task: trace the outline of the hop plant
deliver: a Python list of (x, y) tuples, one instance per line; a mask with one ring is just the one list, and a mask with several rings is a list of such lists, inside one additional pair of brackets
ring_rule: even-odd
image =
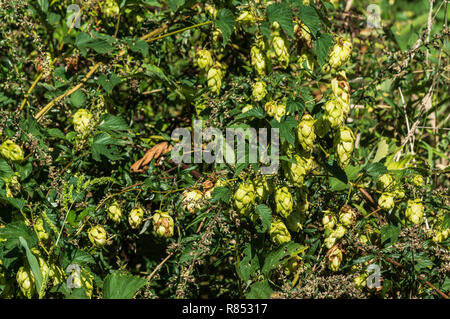
[(353, 133), (349, 127), (345, 126), (341, 126), (339, 130), (335, 137), (334, 141), (334, 145), (336, 153), (340, 167), (344, 169), (348, 165), (350, 161), (350, 157), (353, 151), (354, 147), (354, 142), (355, 138)]
[(342, 38), (338, 38), (330, 54), (329, 61), (330, 66), (335, 69), (337, 69), (343, 65), (349, 58), (352, 50), (352, 44), (351, 42), (347, 40)]
[(108, 209), (108, 217), (112, 220), (117, 223), (121, 221), (120, 220), (122, 216), (122, 211), (118, 203), (116, 202), (115, 202), (109, 206)]
[(242, 111), (240, 112), (245, 113), (251, 110), (252, 108), (253, 110), (253, 105), (249, 104), (247, 104), (242, 110)]
[(302, 53), (299, 58), (297, 62), (301, 70), (304, 70), (308, 72), (308, 73), (312, 73), (314, 69), (315, 63), (314, 64), (314, 59), (312, 55), (308, 53)]
[(325, 119), (329, 122), (332, 128), (336, 128), (340, 126), (344, 123), (345, 119), (344, 109), (342, 103), (335, 99), (331, 99), (326, 102), (323, 106)]
[(393, 194), (388, 192), (384, 192), (379, 198), (378, 200), (378, 204), (382, 209), (387, 210), (394, 208), (394, 196)]
[(254, 183), (247, 181), (243, 181), (239, 186), (234, 195), (234, 203), (236, 207), (242, 215), (246, 215), (246, 216), (250, 215), (251, 210), (256, 198), (256, 193)]
[(303, 154), (295, 154), (293, 158), (296, 160), (296, 164), (290, 161), (284, 161), (282, 164), (286, 178), (293, 184), (298, 187), (303, 186), (304, 178), (309, 172), (312, 168), (313, 160), (312, 156), (306, 156)]
[(354, 224), (356, 220), (356, 215), (354, 211), (350, 209), (343, 209), (345, 208), (341, 209), (339, 216), (339, 220), (344, 226), (348, 227)]
[(144, 211), (143, 209), (139, 207), (135, 207), (135, 208), (131, 210), (128, 217), (128, 221), (132, 229), (136, 229), (142, 224), (144, 217)]
[(335, 229), (331, 232), (330, 236), (331, 236), (337, 239), (341, 239), (345, 234), (346, 233), (346, 229), (343, 225), (339, 224), (338, 224)]
[(218, 62), (216, 62), (208, 71), (207, 75), (208, 85), (209, 88), (212, 93), (219, 94), (222, 84), (222, 79), (224, 75), (224, 66)]
[(92, 244), (99, 247), (104, 246), (106, 243), (106, 233), (105, 229), (102, 226), (99, 225), (91, 227), (88, 231), (88, 236)]
[(393, 190), (395, 186), (394, 179), (392, 176), (392, 175), (385, 173), (387, 174), (382, 174), (378, 179), (377, 185), (380, 190), (389, 192)]
[(44, 223), (42, 219), (43, 218), (38, 218), (34, 224), (34, 229), (39, 240), (42, 241), (47, 241), (49, 237), (49, 234), (45, 231), (44, 227)]
[(264, 55), (260, 48), (258, 46), (254, 45), (251, 49), (250, 53), (251, 59), (251, 64), (254, 68), (257, 74), (261, 77), (265, 76), (266, 68), (266, 60)]
[(324, 242), (325, 246), (327, 249), (331, 249), (336, 243), (337, 239), (333, 234), (329, 234), (329, 236), (325, 238)]
[(35, 281), (30, 268), (26, 268), (22, 266), (23, 267), (20, 267), (16, 275), (16, 279), (20, 289), (22, 293), (26, 298), (30, 299), (33, 297), (35, 290)]
[(116, 1), (112, 0), (105, 0), (100, 3), (100, 7), (102, 12), (103, 13), (108, 17), (113, 17), (118, 15), (120, 11), (120, 9)]
[(314, 141), (316, 137), (314, 130), (314, 124), (315, 122), (312, 116), (308, 114), (304, 114), (299, 124), (298, 125), (297, 132), (297, 136), (300, 143), (302, 147), (305, 151), (310, 151), (312, 150)]
[(24, 153), (21, 147), (9, 139), (5, 141), (0, 145), (0, 154), (6, 159), (12, 161), (22, 161), (24, 158)]
[(418, 187), (422, 187), (424, 183), (424, 180), (422, 175), (414, 175), (412, 179), (412, 183), (416, 186)]
[(327, 210), (323, 212), (324, 214), (324, 215), (322, 219), (322, 223), (325, 229), (333, 229), (337, 222), (337, 220), (333, 213), (331, 211)]
[(293, 197), (289, 190), (286, 186), (281, 186), (276, 189), (274, 198), (275, 200), (276, 208), (276, 212), (283, 217), (286, 218), (292, 213), (293, 209)]
[(153, 216), (153, 227), (155, 234), (159, 237), (165, 238), (169, 238), (173, 236), (174, 234), (174, 222), (172, 217), (167, 213), (160, 211), (156, 211), (154, 215)]
[(338, 271), (343, 258), (343, 256), (342, 251), (337, 247), (335, 246), (329, 250), (328, 255), (328, 265), (329, 269), (335, 272)]
[(184, 192), (183, 191), (181, 204), (183, 209), (191, 213), (193, 213), (197, 210), (201, 208), (201, 201), (203, 197), (203, 193), (198, 190), (192, 190), (188, 191), (188, 190)]
[[(21, 185), (20, 183), (17, 175), (13, 175), (8, 178), (4, 178), (3, 180), (5, 183), (6, 193), (6, 197), (11, 198), (12, 198), (20, 191)], [(14, 173), (17, 174), (19, 173)]]
[(270, 238), (273, 243), (277, 245), (282, 245), (282, 244), (290, 241), (291, 240), (291, 236), (286, 226), (281, 220), (277, 219), (276, 219), (272, 221), (269, 232)]
[(408, 200), (408, 204), (407, 208), (405, 212), (405, 215), (412, 223), (417, 225), (422, 223), (423, 222), (424, 208), (422, 203), (420, 199), (418, 198), (414, 200)]
[(341, 71), (338, 75), (331, 80), (331, 84), (332, 90), (334, 96), (341, 104), (343, 111), (344, 115), (348, 115), (350, 108), (350, 86), (348, 82), (347, 83), (347, 78), (344, 71)]
[(205, 71), (203, 72), (208, 72), (211, 67), (212, 67), (214, 63), (210, 52), (207, 50), (199, 50), (196, 54), (197, 61), (196, 59), (196, 61), (201, 70)]
[(264, 81), (257, 81), (254, 85), (253, 87), (252, 94), (254, 100), (257, 101), (261, 101), (266, 95), (267, 94), (266, 85)]
[(258, 202), (259, 201), (266, 201), (270, 193), (272, 188), (269, 184), (269, 182), (265, 176), (261, 177), (259, 177), (255, 180), (254, 185), (255, 190)]
[(236, 18), (236, 22), (240, 24), (241, 25), (251, 26), (255, 24), (256, 23), (256, 19), (252, 13), (249, 9), (242, 11), (240, 15)]
[(92, 275), (87, 271), (83, 268), (81, 266), (79, 274), (75, 272), (74, 274), (72, 284), (73, 282), (74, 287), (83, 287), (88, 298), (91, 298), (92, 296), (94, 279)]
[(272, 34), (272, 46), (274, 54), (278, 61), (281, 67), (285, 69), (287, 68), (289, 64), (289, 60), (290, 56), (286, 45), (284, 40), (280, 35), (279, 31), (278, 30), (279, 26)]
[(300, 40), (301, 40), (308, 46), (306, 47), (311, 47), (311, 40), (312, 40), (311, 36), (311, 32), (310, 30), (304, 23), (300, 22), (299, 24), (295, 24), (294, 28), (294, 32)]
[(89, 126), (89, 124), (92, 118), (92, 113), (85, 109), (79, 109), (73, 116), (73, 122), (75, 131), (82, 134), (86, 132)]

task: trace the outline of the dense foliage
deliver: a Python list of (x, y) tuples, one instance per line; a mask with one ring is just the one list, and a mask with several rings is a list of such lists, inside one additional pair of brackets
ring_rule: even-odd
[[(417, 0), (362, 1), (288, 0), (279, 1), (97, 0), (0, 0), (0, 297), (9, 298), (447, 298), (450, 290), (449, 226), (449, 73), (447, 1)], [(278, 128), (280, 169), (269, 175), (260, 172), (276, 154), (274, 142), (252, 163), (249, 153), (252, 138), (248, 136), (243, 162), (185, 163), (179, 165), (170, 158), (170, 150), (179, 141), (171, 136), (176, 127), (194, 132), (195, 120), (202, 120), (202, 128), (215, 127), (225, 134), (226, 128)], [(223, 153), (239, 155), (235, 147), (225, 144)]]

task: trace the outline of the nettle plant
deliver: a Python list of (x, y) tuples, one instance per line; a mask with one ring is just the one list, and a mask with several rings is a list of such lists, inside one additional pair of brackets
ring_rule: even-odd
[[(307, 297), (428, 296), (436, 293), (436, 286), (416, 282), (425, 278), (440, 286), (449, 284), (440, 275), (448, 262), (449, 220), (443, 199), (432, 190), (427, 167), (421, 158), (384, 139), (374, 145), (361, 142), (360, 111), (354, 108), (351, 80), (357, 76), (354, 66), (360, 53), (355, 51), (353, 35), (337, 24), (337, 1), (218, 1), (203, 3), (188, 1), (105, 1), (82, 5), (83, 19), (79, 28), (71, 28), (63, 17), (67, 13), (62, 4), (50, 5), (45, 1), (26, 9), (21, 1), (16, 2), (23, 18), (38, 17), (47, 21), (40, 27), (25, 23), (23, 27), (37, 30), (28, 44), (39, 43), (43, 53), (33, 66), (38, 74), (24, 101), (17, 86), (7, 95), (0, 92), (0, 104), (6, 106), (0, 117), (0, 295), (4, 298), (25, 297), (102, 298), (163, 297), (242, 297), (265, 298)], [(195, 134), (194, 122), (224, 132), (228, 129), (242, 129), (237, 141), (246, 146), (243, 158), (238, 147), (223, 144), (223, 152), (244, 160), (212, 163), (192, 160), (179, 164), (170, 160), (169, 152), (180, 141), (169, 137), (176, 128), (186, 128)], [(252, 161), (250, 129), (278, 130), (279, 139), (274, 142), (267, 135), (266, 151), (257, 153), (257, 161)], [(281, 164), (271, 175), (262, 173), (274, 157)], [(19, 70), (30, 66), (15, 55)], [(20, 81), (20, 75), (8, 74), (8, 81)], [(25, 57), (27, 48), (18, 46)], [(14, 42), (4, 47), (10, 52)], [(433, 265), (443, 268), (435, 273)]]

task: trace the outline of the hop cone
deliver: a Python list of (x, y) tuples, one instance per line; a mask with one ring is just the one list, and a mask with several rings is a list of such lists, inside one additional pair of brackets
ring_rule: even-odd
[(291, 240), (291, 236), (286, 226), (281, 220), (276, 219), (272, 221), (269, 233), (271, 241), (277, 245), (282, 245), (282, 244), (290, 241)]
[(314, 130), (314, 124), (315, 122), (312, 116), (308, 114), (304, 114), (298, 126), (297, 133), (298, 139), (302, 147), (305, 151), (311, 151), (313, 146), (314, 141), (316, 137)]
[(292, 213), (293, 209), (293, 197), (288, 188), (284, 186), (277, 188), (275, 195), (276, 212), (280, 215), (286, 218)]
[(341, 126), (339, 130), (335, 137), (334, 142), (335, 149), (340, 167), (344, 169), (350, 162), (350, 157), (353, 151), (354, 147), (354, 142), (355, 138), (353, 133), (350, 128), (345, 126)]

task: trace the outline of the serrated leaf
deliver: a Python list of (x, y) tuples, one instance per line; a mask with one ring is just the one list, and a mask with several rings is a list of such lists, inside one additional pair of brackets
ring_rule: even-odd
[(225, 203), (229, 203), (230, 197), (231, 197), (231, 193), (229, 189), (226, 187), (216, 187), (213, 192), (212, 195), (213, 200), (216, 201), (221, 201)]
[(365, 169), (368, 175), (372, 176), (372, 177), (376, 178), (379, 176), (388, 172), (387, 168), (383, 164), (379, 163), (371, 163), (366, 166)]
[(127, 131), (130, 129), (128, 125), (124, 119), (122, 117), (110, 115), (111, 114), (107, 114), (103, 116), (102, 116), (100, 120), (100, 123), (99, 128), (106, 131)]
[(279, 23), (281, 27), (289, 36), (294, 37), (294, 26), (292, 16), (292, 11), (286, 3), (275, 3), (268, 6), (266, 10), (269, 22), (272, 24), (275, 21)]
[(294, 128), (296, 128), (298, 124), (297, 120), (292, 116), (286, 116), (280, 121), (282, 122), (277, 122), (275, 119), (271, 121), (271, 125), (275, 128), (279, 128), (280, 132), (280, 137), (282, 144), (286, 141), (290, 143), (291, 145), (295, 145), (295, 137)]
[(291, 242), (286, 243), (279, 247), (273, 250), (266, 256), (262, 270), (262, 273), (267, 276), (271, 270), (276, 268), (280, 263), (281, 260), (290, 255), (294, 252), (302, 248), (303, 247), (299, 244), (291, 241)]
[(123, 145), (123, 141), (112, 138), (111, 136), (105, 133), (100, 133), (95, 136), (91, 147), (93, 159), (97, 161), (101, 161), (101, 155), (105, 156), (110, 160), (118, 160), (122, 158), (118, 151), (117, 146)]
[(263, 233), (270, 229), (272, 216), (272, 212), (270, 208), (266, 205), (264, 204), (259, 204), (255, 209), (255, 214), (259, 215), (258, 216), (261, 221), (262, 225), (257, 227), (258, 231), (258, 232)]
[(291, 114), (295, 113), (296, 112), (303, 113), (305, 108), (305, 105), (303, 101), (301, 100), (298, 100), (294, 101), (289, 101), (287, 104), (287, 112)]
[(232, 12), (228, 9), (225, 8), (218, 11), (217, 18), (218, 18), (215, 22), (215, 23), (220, 29), (222, 33), (223, 41), (223, 45), (225, 45), (228, 41), (233, 31), (235, 23), (235, 18)]
[(7, 162), (2, 158), (0, 158), (0, 178), (5, 179), (3, 178), (8, 178), (13, 175), (14, 172), (13, 171)]
[(147, 42), (143, 40), (139, 39), (133, 40), (129, 39), (127, 42), (130, 48), (133, 52), (139, 52), (144, 56), (142, 57), (147, 57), (148, 55), (149, 46)]
[(109, 79), (108, 79), (106, 75), (102, 74), (103, 75), (99, 76), (98, 81), (106, 92), (110, 95), (113, 89), (113, 88), (121, 82), (121, 80), (118, 76), (113, 73), (112, 73)]
[(78, 90), (71, 95), (69, 100), (72, 105), (78, 108), (83, 106), (86, 101), (86, 95), (80, 90)]
[(392, 244), (396, 242), (400, 233), (401, 227), (397, 227), (393, 225), (386, 225), (381, 228), (381, 242), (383, 243), (388, 240), (390, 241), (390, 244)]
[(244, 113), (237, 115), (235, 119), (237, 120), (251, 117), (255, 117), (259, 119), (263, 119), (265, 116), (265, 114), (261, 107), (255, 107)]
[(241, 279), (245, 282), (246, 282), (250, 279), (252, 274), (254, 274), (259, 268), (259, 262), (258, 257), (252, 248), (251, 244), (247, 243), (244, 250), (244, 257), (239, 264), (237, 268), (237, 272)]
[(446, 277), (444, 282), (441, 288), (442, 290), (447, 292), (450, 291), (450, 278), (448, 277)]
[(131, 299), (137, 292), (140, 289), (146, 285), (148, 281), (146, 278), (141, 278), (136, 276), (114, 273), (107, 276), (104, 281), (103, 286), (103, 299)]
[(20, 245), (19, 238), (20, 237), (24, 238), (27, 242), (29, 247), (33, 247), (37, 242), (37, 238), (35, 232), (33, 231), (21, 221), (15, 221), (17, 222), (12, 222), (8, 224), (4, 227), (0, 229), (0, 238), (6, 239), (4, 246), (6, 249), (8, 251)]
[(263, 280), (265, 281), (257, 282), (255, 283), (250, 286), (250, 290), (248, 294), (247, 292), (246, 298), (249, 299), (266, 299), (270, 298), (270, 297), (273, 292), (267, 280)]
[(328, 63), (329, 57), (329, 52), (332, 47), (334, 43), (333, 38), (330, 34), (326, 33), (322, 33), (318, 39), (317, 38), (316, 47), (316, 53), (320, 67), (321, 67), (327, 63)]
[(75, 45), (79, 48), (82, 54), (82, 55), (86, 55), (87, 51), (89, 48), (100, 54), (104, 54), (109, 52), (113, 49), (112, 45), (108, 42), (106, 38), (93, 38), (88, 34), (84, 32), (80, 32), (77, 36), (75, 41)]
[(309, 28), (313, 36), (315, 37), (319, 29), (321, 24), (320, 19), (315, 9), (316, 8), (314, 8), (310, 6), (300, 5), (300, 18), (303, 23)]
[(171, 10), (174, 11), (179, 10), (177, 9), (184, 5), (185, 1), (186, 0), (169, 0), (168, 3)]

